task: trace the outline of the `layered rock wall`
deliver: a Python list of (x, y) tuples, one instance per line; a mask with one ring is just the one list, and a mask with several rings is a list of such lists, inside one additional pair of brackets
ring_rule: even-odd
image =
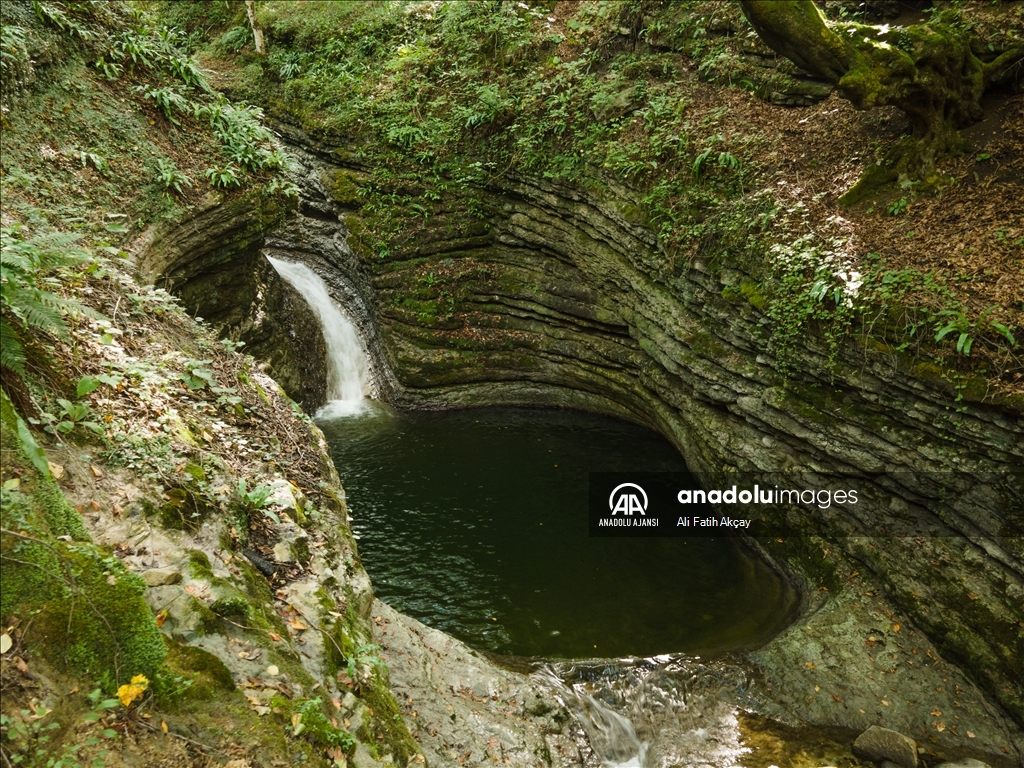
[[(859, 490), (858, 505), (776, 507), (768, 514), (775, 539), (804, 551), (806, 541), (827, 540), (825, 549), (865, 570), (948, 657), (957, 660), (1019, 722), (1024, 722), (1024, 552), (1020, 543), (1024, 522), (1024, 420), (1020, 406), (956, 399), (956, 393), (935, 368), (885, 348), (848, 347), (830, 369), (825, 346), (812, 337), (804, 339), (794, 373), (784, 377), (764, 348), (757, 271), (722, 252), (679, 265), (659, 249), (655, 234), (638, 220), (630, 191), (598, 178), (571, 188), (524, 178), (506, 178), (468, 200), (443, 199), (405, 221), (383, 250), (373, 241), (372, 216), (353, 193), (367, 173), (334, 148), (293, 134), (305, 184), (298, 215), (235, 260), (233, 296), (247, 296), (244, 280), (259, 284), (258, 245), (274, 256), (305, 262), (321, 274), (352, 317), (370, 350), (378, 393), (399, 406), (435, 408), (497, 403), (584, 408), (627, 418), (657, 428), (678, 446), (692, 469), (709, 488), (756, 482), (794, 488), (845, 487)], [(176, 258), (142, 260), (154, 275), (192, 275), (182, 295), (207, 282), (218, 259), (192, 257), (181, 247)], [(225, 298), (229, 326), (238, 309)]]

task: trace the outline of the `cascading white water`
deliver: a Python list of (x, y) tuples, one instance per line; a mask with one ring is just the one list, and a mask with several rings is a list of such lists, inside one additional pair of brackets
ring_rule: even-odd
[(605, 768), (666, 768), (683, 765), (704, 768), (738, 768), (751, 750), (742, 743), (736, 714), (740, 706), (756, 710), (763, 705), (751, 693), (745, 672), (726, 663), (706, 663), (668, 655), (644, 659), (600, 660), (548, 664), (533, 674), (535, 680), (551, 690), (554, 696), (571, 711), (586, 734), (595, 756)]
[(318, 417), (333, 417), (357, 412), (361, 409), (364, 398), (369, 392), (369, 376), (367, 358), (353, 324), (340, 310), (331, 297), (323, 280), (306, 265), (277, 259), (267, 256), (268, 260), (280, 276), (302, 295), (320, 320), (327, 348), (327, 372), (326, 376), (327, 404), (317, 413)]

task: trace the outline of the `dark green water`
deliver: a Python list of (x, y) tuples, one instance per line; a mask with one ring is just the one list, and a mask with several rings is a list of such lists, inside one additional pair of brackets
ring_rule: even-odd
[(770, 637), (784, 621), (793, 599), (776, 574), (730, 539), (591, 539), (588, 535), (588, 474), (592, 471), (685, 471), (685, 465), (671, 445), (656, 433), (616, 420), (574, 412), (492, 408), (439, 413), (397, 413), (375, 405), (358, 415), (320, 420), (346, 491), (362, 560), (373, 581), (377, 596), (397, 609), (481, 649), (504, 654), (556, 657), (610, 657), (678, 652), (707, 654), (753, 644)]

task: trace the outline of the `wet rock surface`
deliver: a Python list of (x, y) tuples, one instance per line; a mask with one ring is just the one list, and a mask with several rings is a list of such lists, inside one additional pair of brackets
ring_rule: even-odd
[(374, 641), (382, 647), (389, 669), (393, 690), (401, 708), (403, 718), (432, 766), (507, 764), (529, 768), (536, 766), (586, 766), (596, 768), (601, 764), (577, 741), (569, 711), (526, 675), (500, 669), (456, 639), (397, 612), (380, 601), (373, 602)]

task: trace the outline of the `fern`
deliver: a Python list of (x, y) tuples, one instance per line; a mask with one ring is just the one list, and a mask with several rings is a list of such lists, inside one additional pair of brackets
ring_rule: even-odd
[(22, 235), (22, 226), (0, 227), (0, 366), (20, 376), (25, 376), (26, 355), (24, 345), (26, 334), (33, 330), (41, 330), (59, 339), (68, 339), (68, 331), (65, 315), (84, 315), (100, 319), (100, 315), (74, 300), (65, 298), (43, 287), (46, 275), (56, 269), (92, 259), (89, 252), (75, 244), (79, 235), (56, 232), (38, 234), (26, 239)]

